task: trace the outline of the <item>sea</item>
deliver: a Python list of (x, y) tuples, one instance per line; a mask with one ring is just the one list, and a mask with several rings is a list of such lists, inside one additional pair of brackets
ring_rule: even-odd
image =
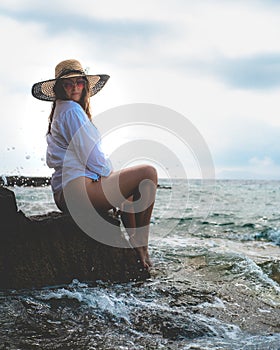
[[(226, 350), (237, 349), (280, 350), (280, 181), (232, 180), (213, 180), (161, 179), (151, 222), (149, 249), (153, 265), (150, 278), (142, 282), (114, 283), (99, 280), (95, 284), (75, 279), (66, 285), (48, 286), (38, 289), (0, 291), (0, 349), (18, 350), (49, 349), (102, 349), (107, 350), (174, 349), (219, 349)], [(50, 187), (46, 185), (41, 187), (21, 186), (9, 187), (15, 192), (18, 208), (28, 216), (44, 214), (56, 210)]]

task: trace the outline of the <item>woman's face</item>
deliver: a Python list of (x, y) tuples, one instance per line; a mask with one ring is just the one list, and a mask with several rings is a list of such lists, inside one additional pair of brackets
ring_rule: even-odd
[(86, 82), (83, 78), (79, 77), (75, 78), (71, 78), (63, 79), (63, 83), (62, 84), (66, 94), (67, 98), (76, 102), (79, 102), (81, 98), (83, 90), (85, 87)]

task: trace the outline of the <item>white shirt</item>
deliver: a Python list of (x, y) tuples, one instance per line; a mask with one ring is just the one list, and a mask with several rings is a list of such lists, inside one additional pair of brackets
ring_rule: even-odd
[(47, 135), (47, 141), (48, 145), (47, 149), (46, 160), (48, 167), (56, 169), (52, 176), (51, 182), (52, 190), (55, 193), (63, 189), (68, 182), (78, 177), (83, 176), (96, 180), (101, 176), (107, 176), (112, 172), (112, 167), (108, 158), (106, 158), (101, 148), (101, 144), (100, 135), (97, 129), (91, 122), (81, 106), (76, 102), (69, 100), (57, 100), (51, 128), (51, 133)]

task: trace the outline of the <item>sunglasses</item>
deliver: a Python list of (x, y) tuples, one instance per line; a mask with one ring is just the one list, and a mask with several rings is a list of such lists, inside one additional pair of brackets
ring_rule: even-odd
[(76, 86), (80, 89), (84, 88), (86, 83), (86, 81), (81, 79), (82, 80), (78, 80), (74, 82), (75, 81), (71, 81), (63, 82), (63, 87), (67, 90), (71, 90)]

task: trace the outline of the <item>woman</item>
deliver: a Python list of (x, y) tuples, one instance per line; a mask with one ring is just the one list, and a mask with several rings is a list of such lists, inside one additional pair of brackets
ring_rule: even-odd
[(111, 209), (120, 208), (122, 221), (129, 236), (130, 242), (138, 253), (143, 267), (148, 269), (151, 265), (148, 250), (148, 241), (150, 220), (154, 204), (157, 184), (157, 174), (154, 167), (147, 165), (136, 166), (118, 171), (113, 171), (110, 162), (105, 156), (101, 149), (99, 133), (91, 122), (90, 103), (90, 97), (102, 89), (109, 78), (109, 75), (87, 75), (78, 61), (71, 59), (59, 63), (55, 69), (55, 79), (40, 82), (33, 85), (32, 90), (33, 96), (44, 101), (54, 101), (49, 119), (49, 125), (47, 137), (47, 163), (50, 168), (54, 168), (51, 183), (55, 202), (60, 210), (67, 211), (67, 202), (63, 193), (68, 190), (77, 195), (82, 187), (86, 189), (87, 196), (97, 212), (104, 213)]

